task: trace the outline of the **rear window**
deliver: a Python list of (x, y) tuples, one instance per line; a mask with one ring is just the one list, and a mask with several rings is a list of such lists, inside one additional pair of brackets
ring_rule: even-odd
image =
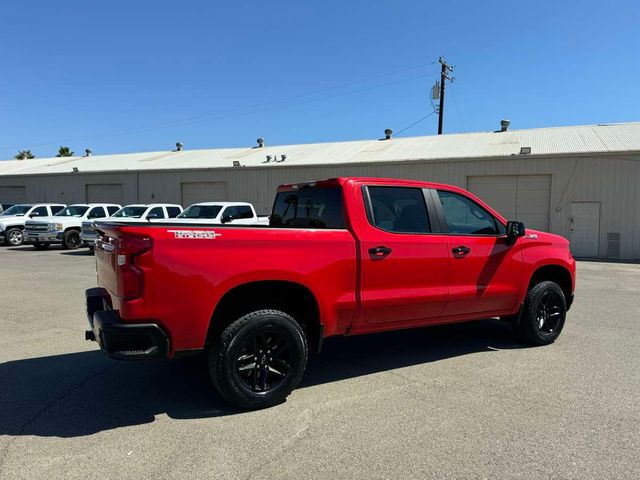
[(296, 228), (319, 228), (340, 229), (345, 228), (341, 190), (339, 187), (323, 188), (305, 186), (298, 190), (279, 192), (276, 197), (272, 214), (270, 218), (270, 226)]

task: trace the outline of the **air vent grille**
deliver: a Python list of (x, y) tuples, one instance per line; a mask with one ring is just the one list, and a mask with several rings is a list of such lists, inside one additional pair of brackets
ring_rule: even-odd
[(607, 232), (607, 259), (620, 259), (620, 239), (621, 235), (617, 232)]

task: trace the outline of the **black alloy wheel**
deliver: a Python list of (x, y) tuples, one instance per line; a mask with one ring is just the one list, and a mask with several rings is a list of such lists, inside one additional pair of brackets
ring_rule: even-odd
[(566, 299), (563, 291), (559, 285), (551, 281), (543, 281), (530, 288), (526, 296), (516, 327), (518, 333), (522, 340), (533, 345), (548, 345), (556, 340), (564, 327), (566, 314)]
[(291, 350), (290, 341), (274, 329), (266, 328), (243, 340), (243, 344), (235, 361), (235, 370), (239, 383), (252, 392), (269, 392), (282, 384), (291, 369)]
[(544, 335), (553, 335), (556, 330), (560, 325), (562, 320), (562, 313), (564, 302), (564, 300), (556, 290), (552, 289), (547, 289), (541, 294), (536, 311), (536, 324), (540, 333)]
[(209, 371), (215, 387), (227, 401), (242, 408), (251, 409), (263, 408), (282, 403), (291, 392), (300, 382), (306, 368), (308, 352), (306, 336), (299, 323), (286, 313), (276, 310), (265, 309), (248, 313), (229, 325), (216, 339), (209, 352)]

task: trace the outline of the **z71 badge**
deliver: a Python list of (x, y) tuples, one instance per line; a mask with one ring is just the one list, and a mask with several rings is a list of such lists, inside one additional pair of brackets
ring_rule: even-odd
[(175, 239), (215, 239), (223, 234), (217, 233), (213, 230), (168, 230), (167, 233), (174, 233)]

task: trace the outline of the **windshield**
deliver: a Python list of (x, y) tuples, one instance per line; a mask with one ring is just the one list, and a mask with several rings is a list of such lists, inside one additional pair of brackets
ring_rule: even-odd
[(89, 207), (87, 206), (69, 206), (54, 215), (57, 216), (67, 216), (80, 217), (85, 214)]
[(32, 205), (24, 204), (20, 204), (22, 205), (15, 205), (6, 210), (0, 214), (0, 215), (15, 216), (22, 216), (26, 214), (28, 210), (32, 208)]
[(177, 218), (209, 219), (215, 219), (219, 213), (222, 207), (217, 205), (192, 205), (179, 215)]
[(113, 214), (112, 217), (125, 218), (140, 218), (148, 208), (145, 206), (127, 206), (122, 208)]

